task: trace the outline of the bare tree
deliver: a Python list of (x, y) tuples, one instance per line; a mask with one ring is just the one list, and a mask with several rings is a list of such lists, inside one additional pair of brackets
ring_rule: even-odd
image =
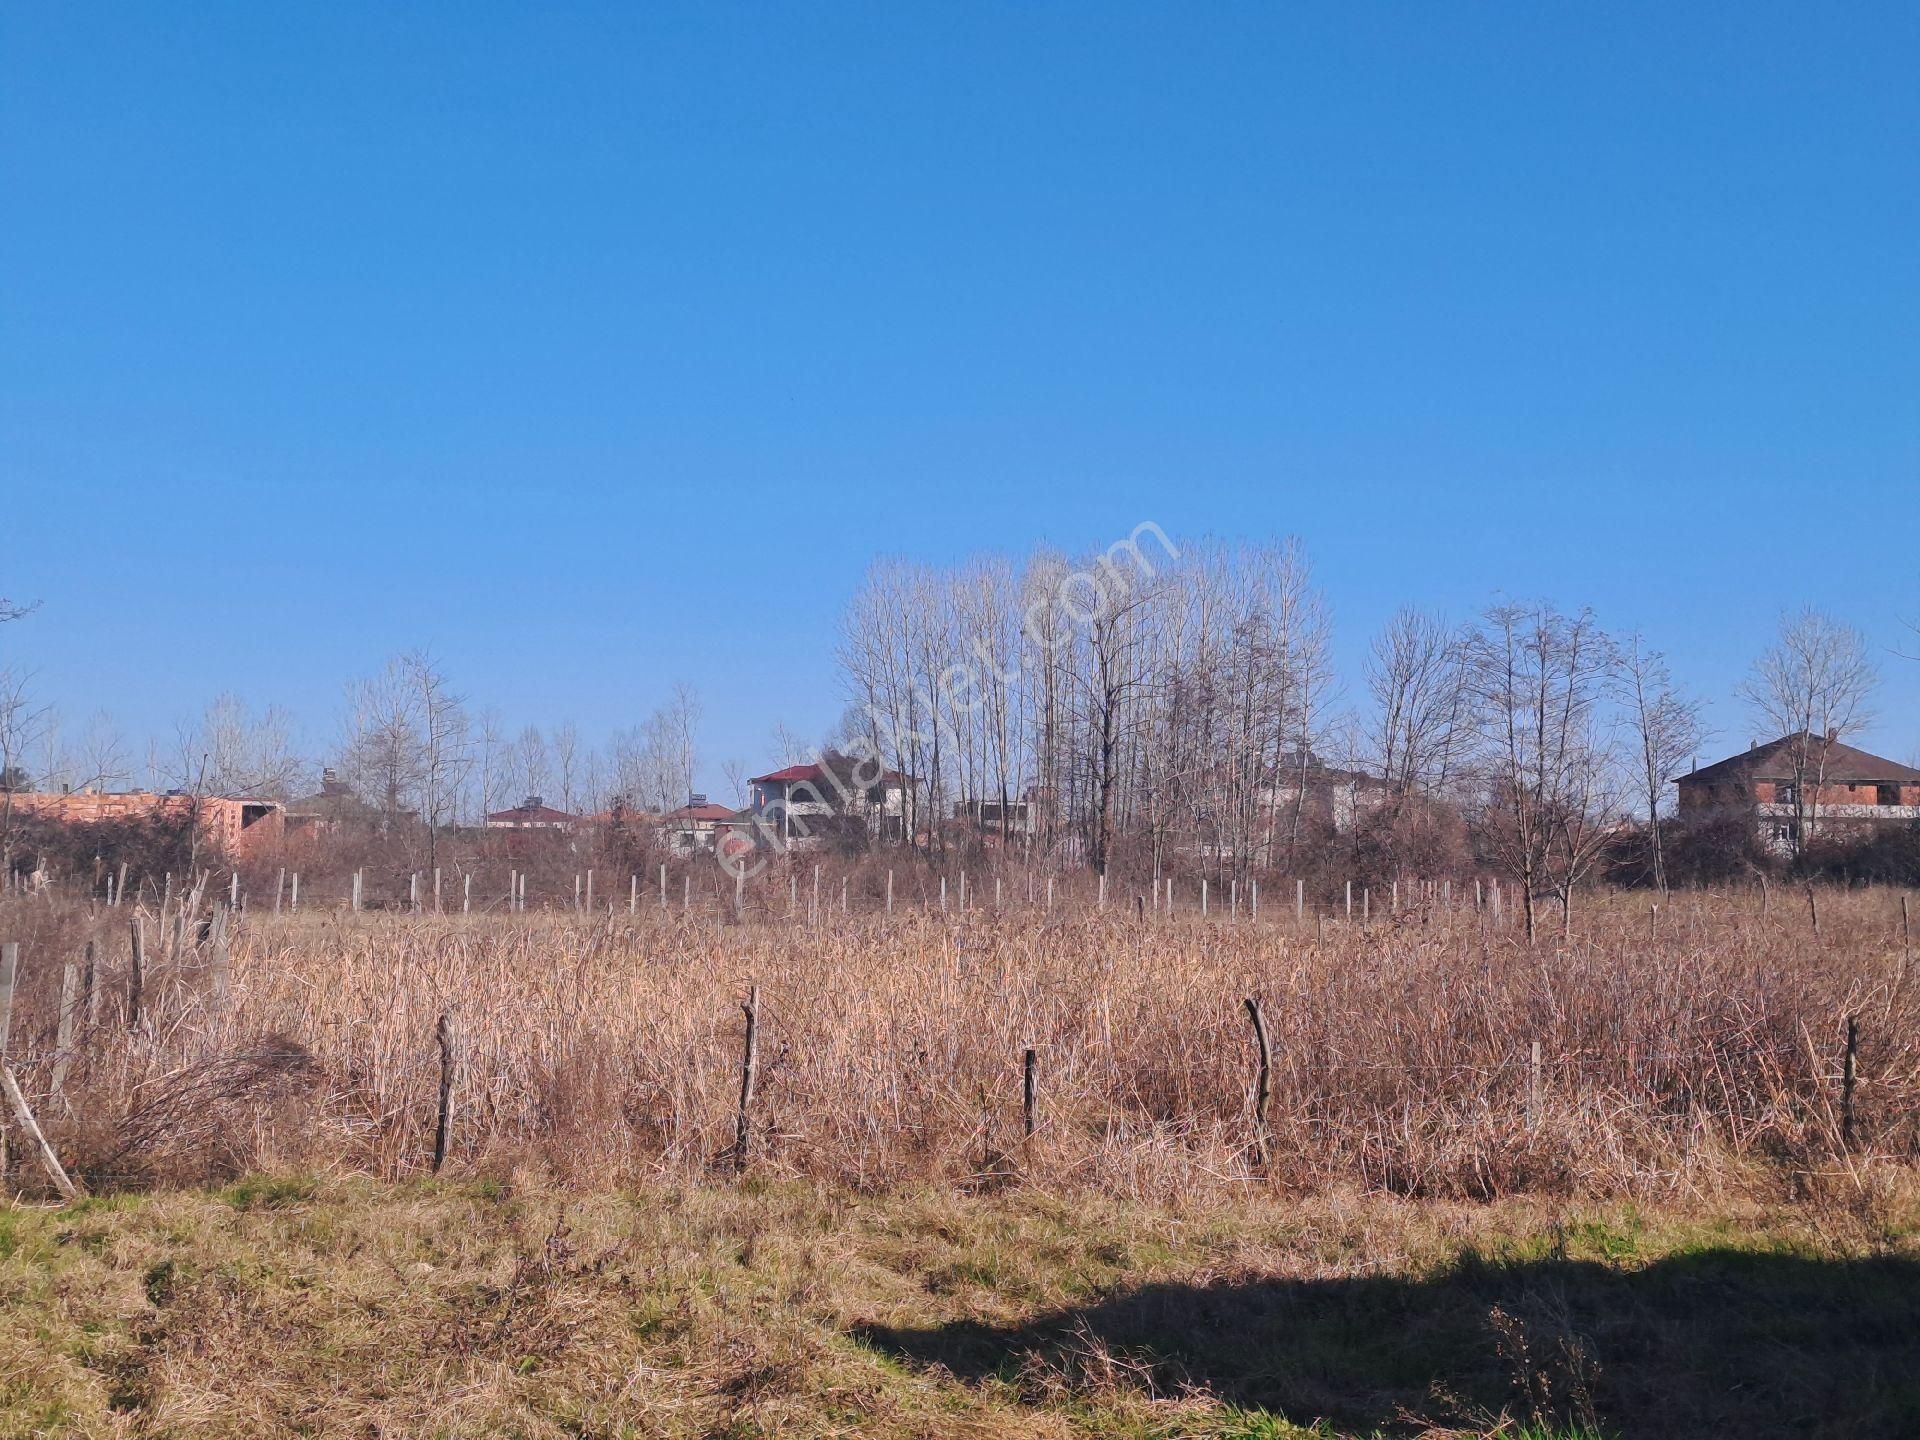
[(28, 692), (26, 677), (18, 671), (0, 667), (0, 877), (10, 873), (16, 825), (15, 794), (32, 788), (24, 762), (30, 748), (39, 738), (44, 711), (35, 705)]
[(162, 775), (171, 786), (199, 795), (288, 799), (307, 767), (295, 750), (292, 717), (279, 707), (269, 706), (256, 714), (240, 696), (224, 692), (209, 703), (197, 722), (178, 724), (169, 755), (162, 760)]
[(355, 683), (349, 690), (350, 705), (346, 739), (340, 755), (340, 765), (354, 791), (379, 809), (383, 827), (390, 833), (407, 816), (414, 797), (418, 794), (426, 764), (421, 730), (420, 691), (397, 661), (389, 663), (379, 675)]
[(1377, 708), (1372, 750), (1382, 777), (1397, 796), (1417, 795), (1443, 790), (1451, 774), (1466, 713), (1466, 694), (1458, 639), (1443, 620), (1413, 605), (1401, 608), (1374, 642), (1366, 670), (1367, 686)]
[(1660, 806), (1666, 788), (1680, 773), (1706, 736), (1701, 701), (1676, 688), (1662, 653), (1646, 649), (1641, 636), (1636, 631), (1621, 649), (1616, 677), (1620, 699), (1635, 749), (1634, 768), (1641, 798), (1646, 806), (1652, 873), (1657, 887), (1664, 895), (1667, 885)]
[(1777, 639), (1757, 660), (1740, 693), (1758, 716), (1790, 742), (1787, 752), (1793, 775), (1791, 842), (1796, 854), (1803, 852), (1817, 826), (1821, 792), (1824, 787), (1831, 747), (1865, 728), (1873, 719), (1870, 702), (1880, 679), (1862, 631), (1810, 606), (1782, 616)]
[(1569, 616), (1543, 603), (1495, 605), (1466, 637), (1463, 653), (1478, 720), (1488, 801), (1486, 839), (1520, 883), (1528, 940), (1537, 935), (1536, 896), (1545, 893), (1556, 895), (1570, 924), (1572, 893), (1594, 863), (1616, 812), (1613, 747), (1600, 727), (1600, 712), (1613, 664), (1613, 647), (1588, 610)]
[(411, 717), (415, 732), (410, 744), (415, 758), (418, 807), (428, 831), (427, 867), (438, 867), (438, 841), (441, 829), (452, 817), (472, 756), (472, 740), (462, 698), (453, 691), (445, 674), (426, 650), (413, 650), (392, 662), (398, 680), (411, 695)]
[(522, 797), (544, 796), (550, 788), (551, 764), (547, 744), (538, 726), (528, 725), (522, 729), (515, 746), (516, 777)]
[(559, 785), (561, 809), (570, 814), (577, 813), (581, 761), (580, 746), (577, 728), (571, 721), (564, 721), (553, 730), (550, 745)]

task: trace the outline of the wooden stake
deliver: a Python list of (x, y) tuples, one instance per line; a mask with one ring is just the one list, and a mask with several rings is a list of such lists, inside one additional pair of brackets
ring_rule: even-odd
[(757, 985), (750, 988), (749, 997), (742, 1007), (745, 1018), (745, 1034), (737, 1117), (734, 1161), (736, 1171), (744, 1171), (748, 1165), (751, 1139), (751, 1112), (757, 1080), (760, 990)]
[(1037, 1131), (1037, 1053), (1034, 1047), (1026, 1047), (1023, 1056), (1023, 1111), (1024, 1139), (1030, 1162), (1032, 1145)]
[(1845, 1023), (1845, 1047), (1842, 1083), (1842, 1146), (1847, 1149), (1852, 1149), (1854, 1134), (1854, 1107), (1857, 1073), (1857, 1052), (1858, 1030), (1856, 1017), (1849, 1015)]
[(1257, 1063), (1255, 1082), (1253, 1118), (1255, 1135), (1253, 1153), (1256, 1170), (1264, 1171), (1271, 1162), (1271, 1135), (1268, 1115), (1271, 1080), (1271, 1049), (1262, 1011), (1258, 998), (1250, 996), (1243, 1002), (1254, 1032)]
[(8, 1044), (18, 969), (19, 945), (13, 941), (0, 946), (0, 1059), (4, 1059)]
[(130, 952), (127, 999), (127, 1021), (129, 1030), (138, 1030), (141, 1025), (145, 961), (143, 921), (137, 910), (130, 927)]
[(1542, 1052), (1540, 1040), (1536, 1039), (1531, 1042), (1530, 1051), (1529, 1078), (1527, 1108), (1527, 1125), (1530, 1130), (1538, 1129), (1541, 1119), (1542, 1070)]
[(0, 1077), (20, 1128), (26, 1133), (56, 1189), (68, 1202), (78, 1199), (81, 1192), (65, 1171), (36, 1121), (10, 1067), (0, 1063)]
[(437, 1118), (432, 1163), (432, 1173), (439, 1174), (449, 1150), (453, 1112), (453, 1099), (456, 1070), (456, 1039), (451, 1012), (442, 1012), (435, 1027), (440, 1056), (440, 1071)]

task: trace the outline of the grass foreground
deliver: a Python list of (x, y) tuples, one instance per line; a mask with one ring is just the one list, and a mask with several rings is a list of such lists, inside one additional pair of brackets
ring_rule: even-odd
[(1526, 1201), (1457, 1205), (1376, 1198), (1257, 1199), (1186, 1210), (1031, 1192), (864, 1195), (793, 1183), (576, 1195), (510, 1179), (385, 1184), (355, 1179), (257, 1178), (224, 1189), (100, 1197), (64, 1209), (0, 1208), (0, 1434), (14, 1436), (1127, 1436), (1162, 1439), (1448, 1434), (1548, 1437), (1735, 1434), (1886, 1436), (1920, 1433), (1920, 1210), (1903, 1199), (1670, 1211)]

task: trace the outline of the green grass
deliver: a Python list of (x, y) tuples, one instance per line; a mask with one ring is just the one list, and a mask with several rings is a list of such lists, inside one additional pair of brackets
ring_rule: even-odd
[(274, 1176), (213, 1191), (88, 1200), (65, 1210), (0, 1210), (0, 1436), (310, 1435), (1072, 1437), (1148, 1440), (1336, 1440), (1438, 1433), (1566, 1440), (1717, 1433), (1864, 1436), (1920, 1434), (1920, 1263), (1905, 1214), (1783, 1208), (1715, 1213), (1519, 1202), (1480, 1207), (1337, 1198), (1191, 1209), (1029, 1193), (862, 1195), (786, 1183), (583, 1195), (547, 1191), (514, 1178), (405, 1184)]

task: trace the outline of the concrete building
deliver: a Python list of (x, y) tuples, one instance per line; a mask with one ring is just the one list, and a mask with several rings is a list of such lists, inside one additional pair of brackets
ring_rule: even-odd
[(529, 796), (517, 807), (489, 813), (486, 817), (486, 828), (494, 830), (547, 831), (565, 832), (573, 830), (580, 823), (579, 817), (546, 805), (540, 795)]
[(720, 824), (734, 816), (735, 812), (728, 806), (710, 803), (705, 794), (691, 794), (687, 804), (660, 816), (657, 822), (661, 840), (670, 853), (683, 857), (712, 851), (715, 847)]

